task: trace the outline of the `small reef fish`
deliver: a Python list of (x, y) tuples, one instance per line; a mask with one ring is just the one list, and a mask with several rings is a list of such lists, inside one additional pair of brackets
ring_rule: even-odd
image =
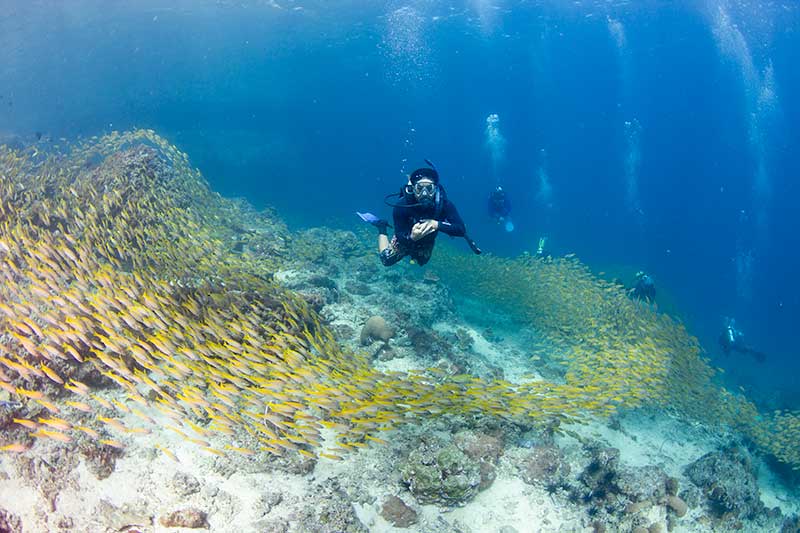
[(332, 460), (339, 461), (343, 460), (343, 457), (339, 455), (334, 454), (325, 452), (320, 452), (318, 456), (323, 457)]
[(157, 443), (154, 447), (159, 450), (172, 460), (175, 462), (180, 462), (176, 455), (171, 451), (165, 447)]
[(93, 411), (91, 407), (87, 404), (83, 402), (75, 401), (64, 401), (66, 405), (78, 410), (89, 413)]
[[(341, 461), (340, 453), (356, 453), (368, 443), (388, 444), (374, 435), (405, 423), (445, 415), (484, 416), (511, 423), (544, 425), (578, 423), (646, 405), (666, 406), (690, 418), (738, 428), (757, 446), (795, 469), (800, 468), (800, 411), (761, 414), (751, 401), (714, 383), (717, 374), (697, 342), (676, 319), (631, 301), (620, 287), (597, 278), (573, 255), (549, 259), (489, 257), (475, 264), (445, 250), (437, 251), (443, 285), (469, 286), (486, 305), (508, 310), (545, 337), (547, 343), (563, 347), (564, 379), (555, 384), (531, 374), (521, 383), (483, 379), (438, 368), (401, 373), (377, 371), (366, 356), (345, 351), (308, 302), (263, 278), (264, 264), (246, 254), (232, 254), (224, 238), (230, 228), (217, 222), (217, 200), (204, 196), (200, 205), (184, 201), (183, 194), (207, 187), (187, 156), (150, 130), (137, 130), (90, 139), (64, 153), (31, 162), (29, 154), (0, 148), (0, 330), (7, 333), (0, 349), (0, 388), (24, 404), (58, 413), (59, 406), (47, 398), (58, 386), (82, 398), (64, 404), (81, 412), (32, 420), (13, 419), (37, 437), (69, 442), (70, 415), (93, 421), (72, 428), (97, 439), (100, 434), (87, 426), (96, 422), (127, 433), (146, 432), (138, 426), (128, 428), (116, 417), (129, 412), (137, 418), (129, 423), (166, 427), (213, 453), (252, 451), (223, 444), (212, 449), (206, 441), (246, 434), (261, 443), (257, 449), (279, 456), (295, 451), (309, 457), (322, 448), (321, 430), (330, 431), (339, 447), (318, 456)], [(113, 155), (144, 142), (172, 169), (168, 186), (144, 158), (125, 170)], [(90, 386), (69, 378), (81, 364), (108, 379), (113, 388)], [(85, 175), (98, 158), (111, 171)], [(154, 407), (170, 421), (150, 417), (148, 407)], [(549, 349), (536, 345), (533, 350), (549, 360)], [(314, 245), (298, 243), (298, 252)]]
[(67, 431), (71, 429), (71, 424), (64, 420), (55, 418), (47, 419), (39, 418), (38, 421), (40, 424), (48, 426), (61, 431)]
[(23, 453), (29, 450), (31, 447), (20, 443), (7, 444), (9, 445), (0, 446), (0, 452), (19, 453)]
[(12, 421), (17, 424), (27, 428), (31, 430), (35, 430), (38, 429), (39, 425), (38, 423), (31, 420), (13, 418)]
[(40, 438), (47, 438), (58, 441), (64, 443), (68, 443), (72, 441), (72, 438), (68, 435), (65, 434), (58, 431), (53, 431), (40, 428), (35, 432), (30, 435)]
[(75, 430), (79, 430), (85, 433), (90, 437), (96, 440), (98, 440), (100, 436), (98, 432), (90, 428), (83, 426), (75, 426), (74, 428)]

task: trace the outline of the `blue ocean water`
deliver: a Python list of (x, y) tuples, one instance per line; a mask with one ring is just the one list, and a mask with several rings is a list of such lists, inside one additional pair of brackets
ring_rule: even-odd
[[(535, 250), (539, 237), (546, 234), (552, 254), (575, 253), (595, 270), (629, 279), (636, 270), (646, 270), (656, 279), (661, 307), (683, 319), (733, 385), (743, 385), (768, 407), (800, 406), (796, 330), (800, 314), (798, 214), (800, 151), (800, 8), (795, 2), (655, 1), (580, 2), (507, 0), (334, 2), (312, 1), (21, 1), (6, 0), (0, 13), (0, 134), (72, 138), (134, 127), (151, 127), (186, 151), (215, 189), (225, 195), (246, 197), (257, 206), (273, 205), (294, 227), (328, 224), (354, 228), (356, 209), (389, 216), (381, 198), (404, 184), (404, 174), (430, 158), (435, 162), (472, 235), (486, 251), (507, 256)], [(725, 316), (734, 316), (750, 342), (768, 355), (764, 365), (742, 356), (723, 357), (716, 342)], [(511, 194), (515, 231), (507, 232), (490, 220), (485, 209), (488, 192), (499, 183)]]

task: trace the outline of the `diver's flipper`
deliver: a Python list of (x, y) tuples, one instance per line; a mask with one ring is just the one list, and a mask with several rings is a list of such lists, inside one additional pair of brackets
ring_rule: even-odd
[(382, 226), (389, 227), (393, 227), (385, 221), (379, 218), (373, 214), (368, 212), (363, 213), (359, 212), (355, 213), (365, 222), (372, 224), (372, 225), (380, 228)]
[(378, 217), (373, 214), (368, 212), (363, 213), (359, 212), (355, 212), (364, 222), (373, 223), (379, 220)]
[(509, 232), (513, 232), (515, 228), (513, 222), (510, 218), (506, 218), (504, 228), (505, 226), (505, 231)]

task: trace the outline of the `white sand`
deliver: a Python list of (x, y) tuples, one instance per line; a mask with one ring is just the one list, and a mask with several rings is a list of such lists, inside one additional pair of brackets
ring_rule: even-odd
[(758, 471), (758, 480), (761, 493), (761, 500), (768, 508), (779, 507), (784, 515), (800, 514), (800, 487), (790, 487), (783, 483), (765, 463), (762, 459), (756, 458), (756, 464)]
[[(394, 464), (391, 447), (374, 447), (340, 461), (320, 460), (311, 476), (292, 475), (280, 472), (258, 472), (247, 457), (220, 458), (205, 453), (168, 430), (156, 428), (152, 434), (129, 439), (125, 456), (117, 461), (115, 470), (106, 480), (97, 480), (81, 460), (79, 467), (70, 473), (57, 499), (57, 510), (52, 514), (38, 491), (16, 475), (10, 464), (14, 455), (0, 455), (0, 465), (10, 478), (0, 480), (0, 506), (20, 516), (26, 532), (54, 531), (61, 517), (71, 517), (74, 531), (100, 532), (113, 523), (117, 526), (127, 518), (134, 526), (152, 518), (156, 521), (145, 530), (154, 532), (181, 531), (160, 526), (156, 518), (177, 509), (194, 507), (209, 513), (210, 531), (238, 533), (252, 531), (261, 518), (285, 517), (301, 507), (313, 480), (342, 477), (352, 479), (355, 472), (365, 472), (358, 481), (373, 498), (373, 503), (355, 505), (359, 519), (375, 533), (404, 531), (411, 533), (466, 526), (473, 532), (494, 532), (507, 525), (519, 532), (538, 531), (547, 532), (582, 531), (581, 520), (584, 512), (548, 495), (543, 489), (522, 483), (505, 455), (501, 460), (494, 483), (464, 507), (450, 510), (431, 505), (418, 505), (402, 487), (381, 477), (379, 467)], [(637, 414), (623, 418), (621, 431), (600, 423), (570, 427), (576, 432), (619, 449), (621, 463), (630, 466), (659, 465), (669, 474), (680, 478), (686, 465), (719, 446), (721, 440), (698, 426), (691, 426), (663, 414), (649, 415)], [(760, 469), (762, 498), (767, 507), (779, 506), (785, 514), (798, 512), (797, 497), (784, 487), (762, 465)], [(387, 494), (398, 494), (419, 513), (419, 522), (407, 529), (394, 528), (378, 514)], [(200, 485), (200, 491), (185, 497), (178, 496), (172, 481), (178, 471), (194, 475)], [(283, 502), (265, 516), (260, 500), (270, 490), (283, 493)], [(691, 520), (702, 512), (694, 509), (680, 521), (678, 531), (703, 531), (708, 529)], [(580, 445), (571, 437), (564, 436), (558, 441), (569, 457), (581, 457)], [(178, 464), (151, 447), (157, 442), (170, 448), (180, 459)], [(116, 513), (96, 514), (103, 500), (120, 509)], [(654, 506), (648, 518), (655, 522), (664, 521), (665, 511)], [(31, 453), (39, 452), (55, 444), (37, 442)], [(396, 369), (406, 369), (405, 358), (392, 361)], [(248, 468), (237, 467), (247, 462)]]
[[(609, 446), (619, 449), (621, 462), (630, 466), (658, 465), (670, 476), (680, 477), (685, 466), (717, 448), (721, 441), (718, 437), (713, 437), (699, 426), (694, 428), (682, 421), (663, 414), (648, 416), (637, 414), (624, 417), (621, 424), (622, 431), (611, 429), (606, 423), (598, 422), (581, 425), (572, 425), (568, 427), (583, 436), (604, 442)], [(568, 445), (572, 438), (564, 437), (560, 445)]]
[[(500, 475), (489, 488), (479, 494), (467, 506), (453, 509), (445, 509), (432, 505), (425, 505), (417, 507), (419, 522), (409, 528), (396, 528), (379, 515), (379, 505), (365, 506), (356, 506), (359, 516), (372, 533), (386, 533), (436, 531), (436, 525), (444, 523), (457, 526), (466, 526), (475, 532), (496, 532), (506, 525), (515, 528), (518, 532), (541, 531), (566, 532), (573, 531), (583, 531), (579, 516), (560, 506), (541, 490), (526, 484), (517, 478)], [(407, 504), (411, 498), (406, 497)]]
[[(0, 456), (0, 462), (10, 478), (0, 481), (0, 506), (20, 517), (25, 533), (57, 530), (56, 524), (64, 516), (73, 520), (73, 531), (100, 532), (114, 523), (116, 528), (121, 524), (147, 526), (144, 531), (161, 532), (180, 532), (181, 528), (165, 528), (158, 524), (158, 517), (176, 510), (192, 507), (207, 512), (210, 531), (237, 533), (252, 531), (253, 524), (264, 515), (265, 508), (256, 502), (269, 491), (281, 492), (285, 503), (278, 506), (269, 513), (270, 519), (285, 514), (301, 500), (308, 486), (304, 477), (280, 472), (234, 472), (228, 476), (223, 475), (231, 461), (248, 461), (247, 457), (219, 458), (201, 451), (197, 446), (180, 441), (167, 431), (163, 430), (131, 440), (124, 456), (117, 460), (114, 472), (104, 480), (99, 480), (90, 472), (82, 458), (78, 467), (67, 475), (64, 488), (58, 493), (56, 513), (45, 512), (48, 506), (37, 490), (29, 485), (29, 481), (17, 477), (9, 463), (13, 459), (10, 455)], [(182, 498), (173, 487), (173, 478), (178, 471), (190, 474), (199, 481), (200, 491)], [(103, 506), (101, 500), (120, 508), (127, 506), (128, 510), (98, 515), (95, 511)], [(178, 464), (152, 447), (156, 442), (168, 447), (179, 459)], [(30, 454), (50, 444), (43, 442), (35, 445)], [(149, 525), (151, 517), (155, 523)]]

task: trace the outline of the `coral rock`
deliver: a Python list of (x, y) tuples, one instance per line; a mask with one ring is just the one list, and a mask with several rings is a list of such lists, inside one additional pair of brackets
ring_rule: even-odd
[(488, 488), (493, 483), (497, 476), (495, 467), (490, 463), (485, 462), (481, 462), (479, 466), (480, 470), (480, 483), (478, 487), (479, 491), (482, 491)]
[(800, 532), (800, 517), (794, 516), (786, 519), (782, 525), (780, 533), (796, 533)]
[(471, 460), (453, 444), (424, 443), (421, 447), (411, 453), (401, 473), (402, 479), (420, 503), (435, 503), (452, 506), (463, 506), (477, 494), (481, 480), (479, 464)]
[(192, 508), (179, 510), (163, 516), (159, 519), (159, 523), (165, 527), (201, 528), (207, 527), (206, 516), (205, 512)]
[(667, 495), (673, 496), (677, 496), (679, 488), (679, 479), (672, 477), (667, 477), (665, 484), (665, 488)]
[(117, 458), (121, 457), (124, 453), (122, 450), (108, 446), (98, 446), (93, 443), (88, 443), (80, 448), (82, 453), (86, 459), (87, 466), (97, 479), (102, 480), (110, 476), (113, 472), (115, 468)]
[(105, 524), (112, 530), (117, 531), (133, 527), (147, 529), (153, 522), (153, 518), (142, 503), (127, 503), (118, 507), (111, 503), (105, 500), (100, 500), (92, 511), (93, 516), (101, 522)]
[(172, 479), (172, 486), (178, 496), (185, 497), (200, 491), (201, 487), (199, 482), (193, 475), (183, 472), (177, 472)]
[(366, 296), (372, 294), (372, 290), (368, 284), (358, 281), (351, 281), (345, 285), (345, 290), (350, 293), (356, 295), (362, 296)]
[(690, 480), (702, 490), (707, 500), (711, 513), (717, 517), (732, 515), (742, 518), (752, 518), (765, 508), (760, 499), (756, 474), (748, 453), (743, 448), (733, 447), (724, 450), (708, 453), (687, 467), (686, 473)]
[(0, 509), (0, 533), (22, 533), (22, 524), (20, 519), (6, 510)]
[(408, 339), (415, 354), (420, 357), (428, 360), (443, 359), (450, 360), (453, 356), (453, 349), (452, 345), (435, 332), (431, 330), (414, 327), (408, 327), (406, 330)]
[(290, 522), (297, 522), (296, 529), (292, 527), (291, 531), (298, 531), (320, 533), (368, 533), (367, 529), (359, 519), (348, 495), (340, 486), (336, 479), (329, 479), (313, 487), (312, 491), (308, 494), (304, 508), (295, 515), (290, 516)]
[(518, 467), (523, 481), (528, 484), (557, 485), (563, 484), (570, 471), (569, 464), (565, 461), (562, 453), (556, 446), (536, 446), (531, 449), (531, 453), (526, 457)]
[(590, 462), (579, 477), (581, 482), (589, 489), (589, 493), (597, 498), (601, 498), (610, 493), (612, 494), (620, 492), (617, 483), (619, 479), (619, 450), (615, 448), (598, 446), (593, 446), (588, 448), (591, 458)]
[(282, 518), (278, 518), (274, 519), (271, 519), (258, 522), (258, 531), (261, 533), (287, 533), (289, 530), (289, 523), (286, 519)]
[(493, 436), (485, 434), (478, 434), (468, 431), (463, 431), (455, 435), (454, 442), (459, 449), (472, 459), (496, 463), (499, 458), (503, 453), (503, 444), (501, 440)]
[(405, 528), (417, 522), (417, 512), (404, 503), (403, 500), (396, 496), (389, 496), (382, 506), (381, 515), (389, 522), (396, 527)]
[(385, 343), (395, 336), (395, 331), (381, 316), (373, 316), (367, 320), (360, 333), (360, 341), (362, 345), (366, 345), (376, 340), (382, 341)]
[(680, 497), (674, 496), (667, 496), (667, 504), (669, 508), (673, 510), (678, 517), (683, 517), (686, 513), (688, 509), (687, 505)]
[(659, 467), (651, 465), (637, 467), (630, 467), (620, 468), (617, 484), (621, 493), (628, 497), (632, 502), (639, 502), (647, 500), (654, 501), (660, 501), (666, 496), (667, 476), (665, 472)]
[(260, 503), (262, 503), (265, 508), (265, 513), (269, 513), (272, 509), (279, 505), (283, 500), (283, 495), (279, 492), (268, 492), (260, 499)]

